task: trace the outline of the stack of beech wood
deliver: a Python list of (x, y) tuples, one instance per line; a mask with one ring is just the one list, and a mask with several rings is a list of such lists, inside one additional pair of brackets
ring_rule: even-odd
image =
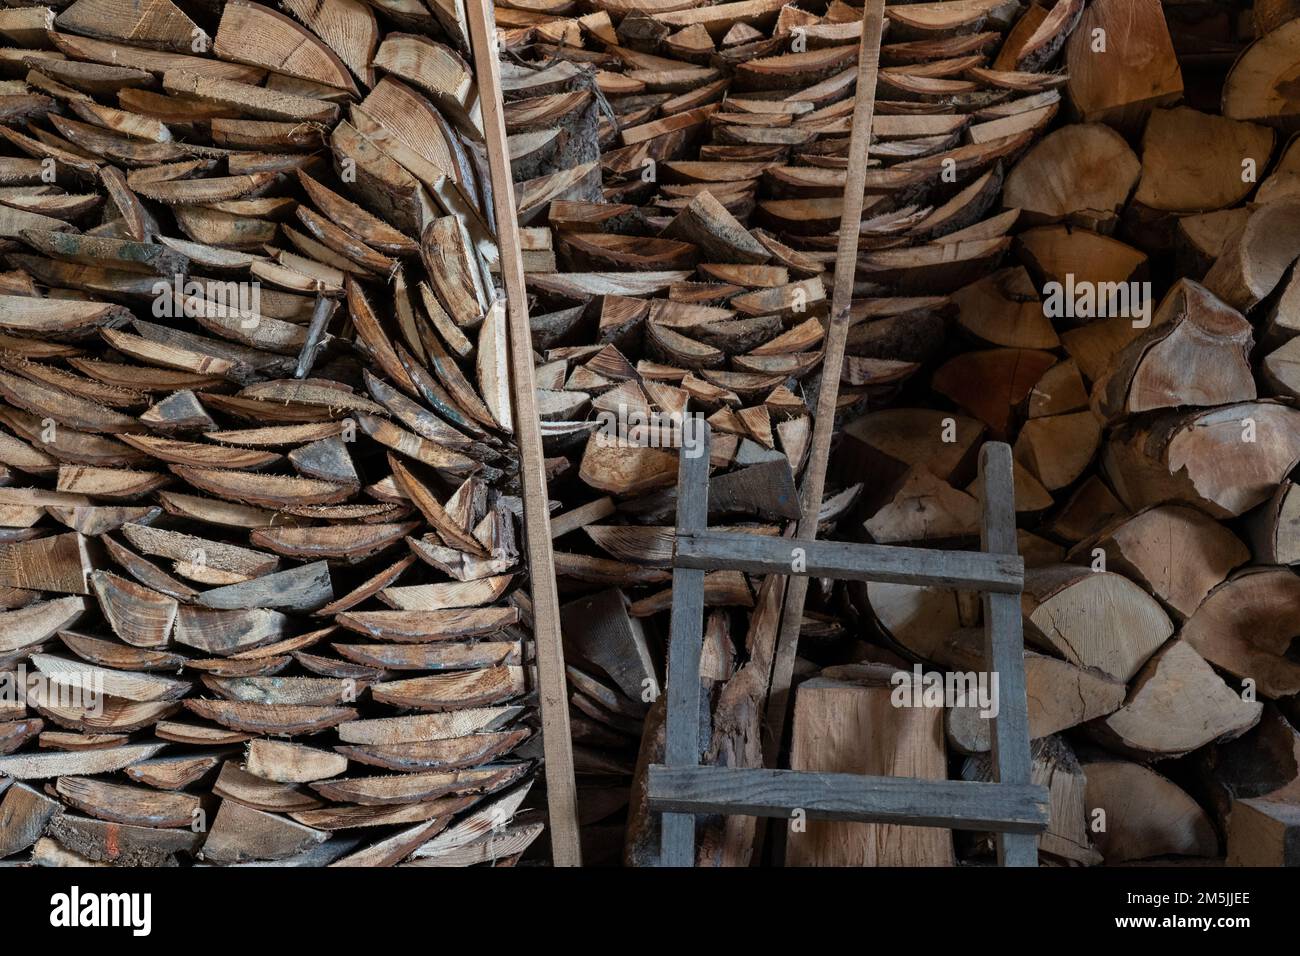
[[(888, 5), (851, 320), (822, 536), (916, 546), (977, 546), (979, 507), (972, 485), (978, 448), (988, 438), (1013, 444), (1023, 554), (1029, 567), (1024, 604), (1029, 704), (1036, 779), (1052, 788), (1053, 824), (1040, 843), (1043, 862), (1072, 865), (1183, 857), (1290, 863), (1300, 812), (1300, 671), (1290, 647), (1300, 628), (1300, 495), (1288, 477), (1300, 459), (1300, 276), (1291, 270), (1300, 250), (1300, 102), (1291, 82), (1300, 60), (1300, 3), (1171, 4), (1169, 16), (1157, 0), (953, 1)], [(788, 535), (809, 450), (852, 113), (861, 7), (757, 0), (701, 7), (679, 0), (600, 1), (595, 11), (566, 2), (497, 4), (507, 50), (507, 120), (527, 251), (540, 403), (551, 455), (560, 587), (572, 593), (564, 625), (587, 860), (654, 862), (658, 821), (645, 810), (640, 771), (662, 753), (661, 705), (652, 707), (667, 631), (676, 457), (669, 449), (620, 447), (600, 426), (603, 412), (703, 413), (715, 431), (709, 524)], [(978, 596), (941, 589), (814, 582), (799, 644), (792, 728), (783, 728), (784, 689), (773, 683), (782, 585), (722, 571), (706, 579), (704, 763), (972, 779), (988, 777), (988, 725), (977, 707), (895, 707), (893, 675), (917, 662), (941, 675), (982, 669)], [(795, 864), (944, 864), (988, 857), (989, 840), (917, 828), (811, 823), (787, 833), (768, 858)], [(700, 820), (701, 864), (744, 864), (763, 848), (754, 820)]]
[(514, 861), (542, 829), (520, 809), (535, 767), (528, 605), (515, 539), (519, 510), (503, 311), (493, 306), (496, 251), (485, 215), (490, 189), (463, 15), (411, 1), (368, 6), (355, 0), (180, 6), (78, 0), (60, 10), (31, 5), (1, 10), (0, 191), (0, 477), (0, 859), (48, 864), (449, 865)]

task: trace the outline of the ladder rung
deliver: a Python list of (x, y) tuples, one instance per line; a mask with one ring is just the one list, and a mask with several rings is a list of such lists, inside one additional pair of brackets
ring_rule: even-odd
[(651, 811), (774, 817), (790, 817), (797, 808), (810, 819), (871, 822), (1015, 833), (1039, 833), (1049, 822), (1048, 790), (1042, 786), (780, 770), (703, 767), (676, 768), (652, 764), (648, 774), (648, 798)]
[(891, 583), (946, 586), (998, 593), (1019, 593), (1023, 588), (1023, 559), (1017, 555), (927, 549), (840, 542), (805, 541), (747, 533), (703, 532), (676, 536), (674, 567), (708, 570), (738, 570), (754, 574), (790, 574)]

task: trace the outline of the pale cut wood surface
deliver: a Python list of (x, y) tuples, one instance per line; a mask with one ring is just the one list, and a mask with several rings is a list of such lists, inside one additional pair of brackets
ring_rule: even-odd
[[(875, 686), (818, 678), (800, 684), (795, 701), (790, 760), (791, 770), (908, 777), (945, 780), (947, 769), (943, 740), (943, 708), (921, 707), (895, 707), (891, 701), (893, 688), (885, 682)], [(785, 866), (950, 866), (955, 864), (951, 832), (943, 829), (899, 827), (891, 824), (809, 821), (803, 830), (792, 826), (787, 830)]]

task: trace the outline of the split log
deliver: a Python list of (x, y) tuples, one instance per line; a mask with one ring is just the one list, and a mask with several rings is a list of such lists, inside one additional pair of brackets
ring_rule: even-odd
[(1149, 590), (1181, 619), (1191, 615), (1210, 591), (1223, 581), (1234, 568), (1250, 559), (1250, 552), (1233, 533), (1194, 508), (1181, 505), (1160, 505), (1115, 521), (1092, 538), (1079, 543), (1070, 553), (1072, 560), (1094, 564), (1100, 548), (1107, 568), (1120, 572)]
[[(1025, 676), (1029, 706), (1028, 714), (1031, 740), (1037, 740), (1113, 713), (1124, 703), (1125, 685), (1093, 668), (1084, 668), (1047, 656), (1028, 652), (1025, 656)], [(947, 739), (958, 752), (971, 754), (986, 752), (991, 747), (990, 722), (979, 703), (972, 702), (948, 710), (946, 720)], [(945, 649), (943, 664), (953, 669), (978, 672), (982, 664), (982, 654), (979, 649), (980, 632), (959, 631), (954, 637), (957, 653), (952, 646)]]
[[(1083, 770), (1074, 753), (1062, 737), (1054, 736), (1031, 741), (1031, 782), (1048, 788), (1050, 805), (1050, 821), (1047, 829), (1039, 838), (1039, 854), (1049, 862), (1067, 864), (1094, 865), (1102, 861), (1101, 855), (1092, 845), (1090, 818), (1086, 804), (1086, 783)], [(962, 779), (983, 782), (992, 780), (992, 763), (988, 756), (973, 756), (964, 761), (961, 770)]]
[(1145, 758), (1181, 756), (1212, 742), (1233, 739), (1250, 729), (1260, 718), (1262, 703), (1243, 700), (1241, 695), (1231, 690), (1196, 651), (1185, 641), (1175, 640), (1151, 658), (1134, 680), (1129, 698), (1125, 704), (1098, 725), (1098, 731), (1112, 741), (1113, 748)]
[(10, 857), (32, 846), (42, 834), (51, 818), (61, 809), (59, 802), (26, 785), (20, 783), (8, 788), (0, 799), (0, 858)]
[(1027, 570), (1022, 600), (1027, 638), (1074, 664), (1094, 668), (1127, 683), (1154, 652), (1172, 635), (1174, 627), (1156, 600), (1123, 575), (1064, 565)]
[(1234, 119), (1261, 122), (1293, 129), (1297, 114), (1294, 98), (1284, 92), (1278, 81), (1295, 63), (1295, 38), (1300, 35), (1300, 25), (1291, 21), (1282, 24), (1259, 38), (1246, 49), (1230, 71), (1223, 88), (1222, 103), (1224, 115)]
[(1234, 802), (1227, 837), (1227, 863), (1231, 866), (1293, 866), (1300, 862), (1300, 853), (1297, 849), (1297, 838), (1300, 834), (1300, 808), (1291, 805), (1256, 799), (1247, 799)]
[(1287, 656), (1294, 629), (1300, 578), (1285, 569), (1249, 568), (1232, 576), (1212, 590), (1184, 625), (1180, 636), (1210, 663), (1240, 679), (1247, 680), (1265, 697), (1273, 698), (1290, 695), (1300, 689), (1300, 668)]
[(250, 808), (232, 800), (223, 800), (201, 851), (203, 858), (219, 863), (238, 863), (253, 860), (282, 860), (293, 856), (325, 841), (330, 836), (327, 832), (316, 830), (281, 816)]
[(1008, 173), (1003, 189), (1004, 203), (1020, 209), (1027, 222), (1044, 223), (1067, 221), (1108, 232), (1113, 229), (1120, 210), (1127, 200), (1140, 173), (1139, 161), (1120, 135), (1102, 124), (1087, 123), (1066, 126), (1040, 140)]
[[(790, 769), (797, 770), (940, 779), (946, 777), (940, 708), (898, 707), (892, 704), (891, 668), (882, 668), (853, 682), (822, 677), (803, 682), (796, 693)], [(791, 826), (786, 849), (786, 866), (949, 866), (954, 864), (951, 830), (890, 825), (811, 821)]]
[(1170, 500), (1193, 504), (1217, 518), (1235, 517), (1267, 500), (1279, 483), (1300, 461), (1300, 414), (1287, 407), (1265, 402), (1229, 404), (1209, 411), (1165, 412), (1140, 423), (1125, 423), (1115, 429), (1102, 451), (1103, 470), (1126, 505), (1135, 509)]
[(187, 829), (169, 829), (126, 825), (63, 813), (54, 818), (49, 825), (49, 834), (66, 849), (95, 861), (121, 866), (159, 866), (176, 865), (178, 855), (193, 854), (201, 844), (203, 835)]
[(1125, 416), (1159, 409), (1186, 406), (1218, 406), (1255, 400), (1256, 391), (1249, 359), (1254, 343), (1250, 323), (1195, 282), (1180, 280), (1158, 307), (1152, 328), (1127, 344), (1115, 357), (1113, 370), (1095, 383), (1097, 411), (1110, 422)]
[(1208, 817), (1192, 798), (1163, 776), (1138, 764), (1115, 760), (1083, 761), (1083, 771), (1087, 778), (1086, 803), (1090, 818), (1105, 821), (1093, 828), (1093, 839), (1108, 865), (1165, 856), (1214, 857), (1218, 852), (1218, 838)]
[(1217, 259), (1205, 277), (1205, 286), (1230, 305), (1240, 309), (1249, 309), (1269, 295), (1278, 284), (1294, 259), (1287, 250), (1295, 248), (1295, 238), (1300, 232), (1300, 199), (1282, 199), (1260, 206), (1251, 212), (1242, 226), (1227, 239)]
[(1196, 759), (1197, 778), (1206, 791), (1209, 804), (1222, 824), (1237, 801), (1256, 797), (1285, 802), (1294, 802), (1294, 795), (1300, 788), (1297, 778), (1300, 768), (1297, 758), (1300, 735), (1276, 705), (1265, 703), (1258, 725), (1240, 737), (1204, 750)]
[(1251, 515), (1247, 526), (1254, 553), (1262, 563), (1292, 565), (1300, 562), (1300, 542), (1297, 538), (1297, 533), (1300, 529), (1300, 495), (1296, 494), (1296, 484), (1288, 479), (1280, 483), (1272, 498)]
[[(1186, 107), (1153, 110), (1143, 135), (1142, 178), (1133, 200), (1149, 209), (1167, 212), (1205, 212), (1235, 205), (1250, 193), (1252, 177), (1243, 173), (1243, 169), (1265, 167), (1272, 153), (1275, 133), (1267, 128), (1196, 111)], [(1189, 149), (1214, 150), (1217, 155), (1193, 166), (1181, 162)]]
[(926, 660), (935, 660), (943, 648), (946, 637), (954, 631), (978, 622), (972, 594), (938, 587), (880, 583), (873, 582), (866, 585), (865, 594), (870, 610), (882, 632), (897, 646), (913, 656)]
[(1137, 131), (1151, 111), (1181, 97), (1184, 82), (1161, 4), (1153, 0), (1136, 0), (1131, 4), (1116, 0), (1101, 0), (1088, 5), (1066, 44), (1065, 58), (1070, 78), (1067, 87), (1072, 103), (1087, 122), (1107, 122), (1123, 130)]

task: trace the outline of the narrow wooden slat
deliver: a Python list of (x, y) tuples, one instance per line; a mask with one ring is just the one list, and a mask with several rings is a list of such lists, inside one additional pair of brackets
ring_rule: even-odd
[[(982, 595), (986, 634), (985, 659), (988, 672), (998, 675), (999, 706), (992, 720), (992, 750), (994, 779), (999, 785), (1012, 786), (1029, 784), (1031, 777), (1021, 606), (1018, 595), (989, 593)], [(980, 450), (978, 488), (982, 504), (981, 545), (988, 554), (1017, 554), (1011, 449), (1006, 443), (988, 442)], [(997, 841), (999, 863), (1005, 866), (1037, 866), (1037, 837), (1033, 835), (999, 834)]]
[[(665, 735), (665, 763), (673, 767), (696, 767), (699, 759), (700, 660), (701, 656), (704, 602), (704, 571), (677, 566), (673, 573), (673, 600), (671, 612)], [(707, 522), (709, 447), (709, 426), (700, 418), (687, 418), (684, 426), (695, 431), (698, 441), (684, 440), (680, 456), (676, 528), (679, 541), (703, 530)], [(694, 815), (680, 813), (665, 813), (662, 820), (661, 843), (661, 863), (666, 866), (693, 866), (695, 852)]]
[[(841, 369), (845, 354), (867, 170), (885, 12), (885, 0), (866, 0), (863, 9), (863, 27), (860, 40), (855, 100), (837, 248), (830, 321), (826, 336), (823, 369)], [(793, 670), (809, 579), (797, 576), (788, 582), (765, 712), (764, 763), (774, 766), (784, 735)], [(817, 403), (812, 442), (801, 490), (801, 516), (796, 537), (803, 542), (815, 539), (824, 490), (839, 387), (839, 374), (822, 375)]]
[(515, 436), (521, 456), (520, 475), (523, 494), (525, 537), (528, 559), (542, 727), (552, 860), (555, 866), (581, 866), (581, 856), (578, 833), (576, 787), (568, 709), (568, 699), (547, 494), (532, 355), (532, 347), (521, 250), (503, 112), (503, 100), (492, 10), (488, 0), (467, 0), (467, 10), (486, 141), (501, 272), (506, 291)]
[(800, 576), (948, 587), (1018, 594), (1023, 587), (1023, 560), (1017, 555), (996, 555), (977, 552), (945, 551), (894, 546), (835, 542), (791, 540), (756, 534), (721, 532), (683, 533), (679, 530), (675, 545), (675, 565), (679, 568), (740, 570), (753, 574), (796, 574)]
[(651, 765), (648, 774), (648, 797), (651, 810), (704, 814), (717, 813), (787, 818), (796, 810), (802, 810), (807, 818), (994, 831), (1000, 833), (1032, 835), (1045, 829), (1049, 819), (1048, 793), (1045, 787), (836, 773), (815, 773), (784, 770), (711, 767), (683, 768)]

